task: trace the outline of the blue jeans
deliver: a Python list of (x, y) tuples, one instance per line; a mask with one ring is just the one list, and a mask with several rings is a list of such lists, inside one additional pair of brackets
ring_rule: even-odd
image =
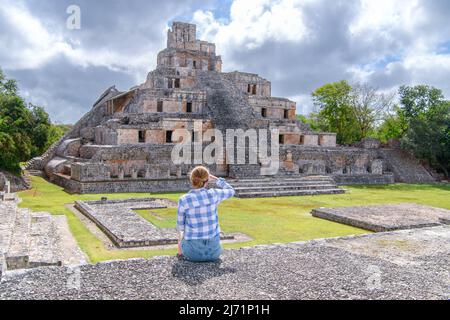
[(222, 249), (220, 243), (220, 235), (218, 235), (211, 239), (206, 239), (182, 240), (181, 245), (182, 252), (184, 257), (189, 261), (196, 262), (210, 262), (218, 260), (220, 256)]

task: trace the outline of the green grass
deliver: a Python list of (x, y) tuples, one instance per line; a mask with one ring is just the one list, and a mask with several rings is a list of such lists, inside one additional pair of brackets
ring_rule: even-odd
[[(298, 197), (290, 197), (255, 199), (230, 199), (221, 204), (219, 212), (221, 227), (224, 232), (240, 232), (249, 235), (253, 240), (244, 244), (225, 244), (224, 248), (234, 248), (251, 245), (289, 242), (367, 233), (368, 231), (312, 217), (309, 213), (313, 208), (324, 207), (408, 202), (412, 202), (450, 209), (450, 185), (413, 185), (398, 184), (386, 186), (350, 186), (345, 188), (349, 191), (342, 195), (329, 195)], [(83, 251), (87, 254), (91, 262), (139, 257), (147, 258), (158, 255), (176, 254), (176, 249), (164, 250), (108, 250), (103, 245), (65, 205), (78, 200), (97, 200), (104, 195), (110, 199), (120, 199), (134, 197), (149, 197), (149, 193), (107, 194), (85, 195), (71, 195), (63, 191), (61, 187), (54, 185), (39, 177), (32, 177), (32, 189), (19, 193), (23, 201), (19, 206), (29, 208), (34, 211), (44, 211), (59, 215), (63, 214), (67, 216), (71, 230)], [(174, 227), (176, 219), (176, 208), (152, 210), (159, 218), (152, 216), (148, 210), (138, 211), (139, 214), (159, 227), (166, 228)], [(163, 193), (156, 196), (177, 201), (180, 193)]]

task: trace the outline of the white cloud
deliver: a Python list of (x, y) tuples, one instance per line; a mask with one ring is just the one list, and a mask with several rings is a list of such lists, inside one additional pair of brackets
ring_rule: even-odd
[(6, 0), (0, 7), (0, 17), (4, 17), (4, 22), (15, 32), (14, 36), (5, 39), (4, 46), (15, 54), (1, 67), (8, 69), (38, 69), (59, 55), (64, 55), (74, 64), (85, 68), (90, 66), (101, 67), (106, 67), (113, 71), (123, 71), (136, 74), (136, 78), (142, 81), (145, 73), (144, 68), (149, 68), (157, 63), (149, 59), (149, 55), (156, 56), (157, 51), (155, 48), (152, 52), (144, 53), (137, 53), (133, 56), (126, 56), (119, 52), (109, 50), (108, 48), (93, 48), (83, 47), (82, 43), (77, 39), (71, 39), (63, 32), (68, 30), (54, 28), (50, 31), (44, 26), (40, 20), (33, 16), (27, 7), (21, 1), (11, 1)]
[[(121, 83), (123, 87), (142, 82), (147, 72), (155, 67), (157, 51), (164, 49), (165, 25), (177, 16), (192, 17), (192, 22), (197, 24), (199, 38), (216, 43), (218, 53), (223, 55), (224, 71), (238, 70), (258, 73), (272, 82), (273, 95), (294, 98), (303, 114), (312, 110), (310, 94), (314, 89), (326, 83), (343, 79), (365, 81), (386, 91), (395, 90), (399, 85), (426, 83), (443, 89), (450, 99), (450, 55), (447, 49), (442, 50), (442, 45), (450, 42), (450, 26), (447, 22), (450, 11), (450, 2), (442, 0), (338, 0), (233, 0), (229, 12), (215, 12), (209, 1), (206, 8), (195, 2), (197, 10), (192, 12), (189, 5), (180, 6), (178, 2), (137, 0), (127, 4), (120, 0), (108, 1), (108, 7), (98, 1), (78, 0), (82, 9), (82, 29), (76, 32), (65, 29), (65, 7), (70, 0), (49, 2), (25, 0), (3, 0), (0, 9), (0, 42), (5, 50), (0, 50), (0, 67), (17, 76), (22, 89), (35, 99), (49, 105), (51, 110), (59, 110), (63, 98), (69, 109), (86, 110), (99, 89), (84, 95), (71, 95), (88, 81), (84, 77), (93, 78), (84, 91), (95, 85), (102, 86)], [(43, 83), (60, 78), (57, 91), (54, 84), (43, 88)], [(117, 20), (117, 12), (121, 13)]]
[[(311, 111), (312, 105), (309, 95), (313, 89), (327, 82), (345, 79), (352, 81), (365, 81), (386, 91), (392, 91), (402, 84), (428, 83), (443, 89), (450, 98), (450, 85), (442, 79), (450, 77), (450, 55), (436, 54), (437, 46), (450, 40), (449, 28), (445, 28), (434, 17), (447, 8), (438, 1), (422, 0), (364, 0), (349, 2), (318, 0), (297, 1), (293, 0), (279, 0), (275, 1), (263, 0), (236, 0), (231, 4), (230, 19), (226, 22), (216, 19), (212, 12), (200, 10), (194, 13), (193, 22), (198, 24), (199, 36), (217, 44), (218, 52), (223, 54), (224, 70), (240, 69), (244, 71), (251, 64), (253, 71), (259, 72), (274, 82), (274, 87), (280, 91), (273, 94), (291, 96), (298, 104), (303, 112)], [(279, 83), (299, 83), (299, 88), (284, 92), (285, 85), (276, 85)], [(308, 78), (315, 83), (305, 86), (305, 82)], [(280, 66), (278, 70), (267, 65)], [(299, 56), (294, 59), (295, 53), (295, 49)]]

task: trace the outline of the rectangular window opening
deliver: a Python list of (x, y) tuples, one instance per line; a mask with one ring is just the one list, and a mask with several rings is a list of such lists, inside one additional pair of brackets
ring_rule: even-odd
[(145, 140), (145, 130), (139, 130), (138, 137), (138, 141), (139, 143), (143, 143), (147, 142)]
[(267, 116), (267, 109), (266, 108), (262, 108), (261, 111), (261, 116), (264, 118), (268, 117)]
[(166, 132), (166, 143), (172, 143), (172, 137), (173, 131), (169, 131), (171, 130), (167, 131)]
[(157, 112), (163, 112), (163, 101), (158, 101), (157, 104)]
[(284, 136), (285, 135), (279, 135), (279, 143), (280, 145), (284, 144), (284, 139), (285, 141)]
[(175, 80), (175, 88), (180, 88), (180, 79), (178, 78), (176, 79)]
[(188, 113), (192, 113), (192, 102), (187, 102), (186, 107), (186, 112)]
[(289, 117), (289, 110), (284, 110), (284, 119), (288, 119)]

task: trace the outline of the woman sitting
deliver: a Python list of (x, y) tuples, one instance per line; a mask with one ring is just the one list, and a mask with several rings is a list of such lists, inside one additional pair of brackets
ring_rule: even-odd
[[(178, 207), (177, 228), (179, 232), (178, 255), (190, 261), (197, 262), (204, 262), (215, 261), (219, 259), (222, 249), (220, 243), (220, 229), (218, 221), (218, 205), (223, 201), (235, 195), (234, 189), (222, 178), (218, 178), (210, 174), (207, 168), (200, 166), (193, 169), (190, 176), (190, 180), (193, 188), (190, 192), (182, 196), (179, 200)], [(220, 189), (206, 189), (209, 182), (215, 182)]]

